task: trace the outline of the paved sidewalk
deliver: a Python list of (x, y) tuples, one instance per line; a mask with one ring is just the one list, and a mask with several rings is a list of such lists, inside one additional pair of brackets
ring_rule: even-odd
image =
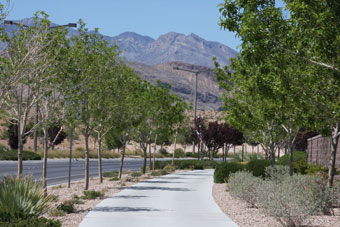
[(191, 227), (207, 227), (211, 226), (216, 227), (232, 227), (237, 226), (234, 222), (223, 213), (215, 202), (212, 195), (213, 177), (213, 170), (196, 170), (177, 174), (173, 174), (167, 175), (136, 184), (118, 193), (111, 198), (106, 199), (99, 203), (96, 208), (89, 212), (80, 225), (80, 227), (107, 227), (111, 226), (124, 227)]

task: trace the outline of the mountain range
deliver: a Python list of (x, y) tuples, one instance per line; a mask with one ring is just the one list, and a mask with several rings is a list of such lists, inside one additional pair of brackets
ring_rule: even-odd
[[(195, 73), (176, 70), (172, 68), (177, 67), (196, 71), (200, 71), (198, 78), (198, 108), (214, 110), (221, 108), (222, 103), (219, 98), (223, 92), (218, 86), (213, 71), (214, 64), (212, 59), (215, 55), (222, 66), (230, 64), (229, 59), (235, 57), (237, 52), (231, 48), (223, 44), (216, 42), (208, 41), (193, 33), (188, 35), (172, 32), (159, 36), (156, 40), (148, 36), (144, 36), (133, 32), (125, 32), (117, 36), (112, 37), (104, 35), (104, 39), (111, 44), (117, 44), (122, 52), (121, 55), (136, 72), (143, 78), (155, 84), (158, 79), (164, 84), (171, 84), (171, 90), (188, 102), (193, 102), (194, 88), (194, 81)], [(29, 26), (33, 24), (34, 18), (20, 20), (16, 21)], [(72, 28), (68, 28), (70, 36), (77, 35), (78, 31)], [(6, 26), (6, 31), (9, 32), (18, 28), (14, 25)]]

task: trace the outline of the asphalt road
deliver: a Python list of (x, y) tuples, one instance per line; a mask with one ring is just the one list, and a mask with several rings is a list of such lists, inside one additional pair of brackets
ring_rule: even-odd
[[(47, 185), (49, 186), (67, 182), (68, 178), (68, 170), (69, 160), (48, 160), (47, 169)], [(42, 179), (42, 169), (43, 163), (40, 159), (39, 161), (23, 161), (23, 175), (32, 175), (34, 179)], [(71, 177), (72, 181), (75, 181), (83, 179), (85, 174), (85, 163), (84, 159), (72, 159), (72, 168)], [(7, 175), (16, 176), (17, 172), (17, 161), (0, 161), (0, 179)], [(138, 159), (126, 158), (124, 162), (124, 166), (123, 170), (128, 170), (139, 171), (143, 164), (143, 159)], [(103, 159), (102, 164), (103, 168), (103, 172), (106, 172), (115, 170), (119, 170), (120, 159)], [(94, 159), (90, 161), (90, 177), (98, 177), (98, 160)]]

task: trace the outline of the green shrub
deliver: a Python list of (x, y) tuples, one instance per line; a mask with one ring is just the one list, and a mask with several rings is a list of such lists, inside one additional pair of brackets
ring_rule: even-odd
[(175, 171), (175, 167), (173, 165), (169, 164), (167, 165), (162, 169), (168, 172), (174, 172)]
[(175, 158), (184, 158), (185, 157), (185, 153), (183, 149), (179, 148), (175, 150)]
[(168, 174), (168, 172), (164, 170), (155, 170), (157, 171), (153, 171), (151, 172), (151, 176), (160, 176)]
[(158, 151), (161, 155), (166, 156), (170, 155), (169, 154), (166, 149), (163, 148)]
[(105, 172), (103, 173), (103, 177), (117, 177), (119, 173), (119, 172), (115, 170), (111, 172)]
[(271, 165), (271, 162), (268, 160), (254, 159), (250, 161), (246, 164), (246, 170), (252, 173), (254, 176), (259, 177), (265, 177), (265, 168)]
[(161, 176), (160, 171), (152, 171), (150, 175), (153, 176)]
[(59, 209), (55, 208), (56, 209), (51, 209), (47, 212), (49, 216), (54, 217), (56, 217), (65, 216), (65, 212)]
[(263, 181), (260, 178), (253, 176), (253, 174), (249, 172), (244, 171), (240, 171), (235, 173), (230, 174), (228, 181), (228, 189), (231, 195), (235, 197), (237, 197), (244, 200), (249, 203), (251, 207), (255, 207), (259, 200), (258, 193), (260, 193), (260, 187)]
[(265, 177), (267, 180), (271, 180), (271, 181), (280, 183), (281, 182), (285, 179), (283, 178), (289, 177), (289, 168), (288, 166), (284, 166), (276, 165), (274, 166), (268, 166), (265, 170)]
[(263, 160), (264, 158), (262, 155), (254, 153), (248, 153), (246, 156), (246, 160), (250, 161), (257, 160)]
[(93, 190), (86, 190), (88, 191), (83, 191), (83, 193), (84, 195), (80, 198), (84, 199), (88, 199), (90, 200), (95, 199), (99, 197), (103, 197), (104, 195), (105, 194), (99, 191)]
[(60, 221), (59, 220), (55, 220), (47, 219), (43, 217), (41, 217), (39, 218), (20, 219), (17, 219), (10, 222), (4, 222), (0, 221), (0, 226), (3, 227), (61, 227), (62, 225)]
[(260, 206), (266, 210), (268, 214), (272, 216), (284, 226), (300, 226), (305, 219), (309, 216), (318, 214), (321, 212), (329, 212), (330, 196), (330, 192), (322, 178), (306, 175), (295, 174), (295, 175), (288, 177), (284, 177), (280, 183), (270, 180), (266, 180), (262, 186), (262, 194), (260, 200)]
[(74, 200), (67, 200), (57, 206), (57, 209), (60, 210), (64, 211), (66, 213), (74, 213), (75, 209), (74, 208)]
[(50, 195), (52, 202), (57, 202), (59, 200), (59, 196), (58, 195), (50, 194)]
[(231, 173), (233, 173), (244, 170), (245, 169), (245, 165), (239, 163), (231, 162), (224, 162), (216, 165), (215, 171), (214, 174), (214, 182), (217, 183), (223, 183), (228, 181), (228, 178)]
[(185, 157), (188, 157), (197, 158), (197, 153), (194, 154), (193, 152), (186, 152), (185, 155)]
[[(307, 160), (307, 154), (306, 152), (298, 151), (294, 151), (293, 154), (293, 165), (294, 171), (295, 173), (306, 174), (306, 171), (308, 167)], [(277, 160), (277, 164), (280, 165), (289, 165), (289, 154), (285, 154)]]
[[(0, 160), (18, 160), (18, 151), (16, 150), (10, 150), (8, 151), (0, 152)], [(23, 151), (23, 160), (41, 160), (41, 156), (39, 154), (29, 151)]]
[[(306, 152), (298, 151), (294, 151), (293, 154), (293, 162), (306, 161), (307, 161), (307, 154)], [(282, 156), (277, 160), (277, 164), (280, 165), (289, 165), (289, 154), (286, 154)]]
[(332, 201), (334, 206), (338, 208), (340, 208), (340, 181), (335, 181), (332, 188)]
[(327, 174), (328, 172), (328, 168), (324, 167), (323, 166), (318, 164), (312, 163), (313, 164), (308, 164), (307, 166), (306, 173), (310, 175), (314, 175), (321, 174), (319, 175)]
[(110, 178), (109, 181), (119, 181), (121, 179), (118, 177), (112, 177), (114, 178)]
[(83, 204), (83, 200), (82, 202), (81, 199), (78, 195), (74, 194), (72, 196), (72, 200), (74, 204)]
[(133, 177), (138, 177), (142, 176), (142, 173), (138, 171), (134, 171), (136, 172), (132, 172), (131, 175)]
[(45, 196), (44, 190), (41, 182), (33, 181), (31, 177), (26, 177), (17, 179), (10, 177), (4, 177), (3, 181), (0, 184), (0, 220), (5, 221), (10, 221), (16, 219), (25, 219), (34, 218), (39, 216), (46, 212), (54, 198), (49, 195)]
[[(176, 160), (175, 159), (174, 164), (175, 169), (205, 169), (216, 168), (214, 167), (218, 164), (217, 163), (216, 161), (208, 160)], [(172, 162), (170, 160), (168, 161), (155, 161), (155, 169), (164, 169), (165, 166), (170, 165), (171, 165)]]
[(7, 152), (11, 151), (10, 150), (7, 146), (0, 144), (0, 153)]

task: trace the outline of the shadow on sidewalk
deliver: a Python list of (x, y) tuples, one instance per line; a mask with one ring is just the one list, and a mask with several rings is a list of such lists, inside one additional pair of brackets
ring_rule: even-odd
[(176, 188), (164, 187), (160, 187), (144, 186), (132, 186), (126, 189), (129, 190), (155, 190), (172, 191), (192, 191), (186, 188)]
[(97, 207), (91, 211), (98, 212), (147, 212), (162, 211), (162, 210), (150, 208), (151, 207)]

